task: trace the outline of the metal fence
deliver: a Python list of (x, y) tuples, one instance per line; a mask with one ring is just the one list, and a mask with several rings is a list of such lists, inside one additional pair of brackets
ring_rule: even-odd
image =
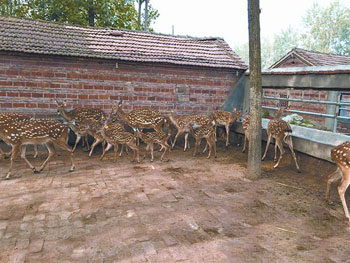
[[(331, 101), (321, 100), (320, 93), (319, 94), (319, 99), (317, 100), (312, 100), (304, 99), (304, 93), (302, 93), (302, 98), (300, 99), (288, 98), (283, 98), (274, 96), (263, 96), (264, 101), (265, 100), (274, 100), (278, 101), (295, 102), (307, 103), (325, 105), (335, 106), (334, 114), (330, 114), (319, 112), (313, 112), (298, 110), (289, 110), (289, 112), (294, 113), (298, 113), (308, 115), (318, 116), (321, 117), (334, 119), (333, 130), (333, 132), (337, 132), (338, 120), (349, 120), (350, 122), (350, 117), (345, 116), (341, 116), (339, 115), (340, 111), (350, 112), (350, 107), (346, 107), (346, 106), (350, 106), (350, 102), (341, 102), (340, 99), (340, 95), (339, 93), (337, 101)], [(267, 106), (262, 106), (263, 109), (277, 110), (279, 108)], [(346, 93), (344, 94), (349, 94), (350, 96), (350, 93)]]

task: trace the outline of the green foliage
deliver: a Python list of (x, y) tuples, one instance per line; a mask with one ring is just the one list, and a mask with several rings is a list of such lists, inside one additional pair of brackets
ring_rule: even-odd
[(337, 0), (333, 2), (327, 7), (321, 7), (316, 1), (311, 9), (307, 10), (306, 14), (303, 18), (304, 28), (305, 26), (305, 32), (302, 36), (304, 45), (307, 49), (320, 51), (321, 52), (350, 55), (350, 8), (348, 8)]
[[(91, 25), (101, 27), (112, 27), (137, 30), (145, 28), (138, 25), (138, 13), (134, 4), (136, 0), (0, 0), (0, 14), (21, 17), (66, 23), (76, 25), (86, 26)], [(151, 6), (149, 6), (149, 26), (156, 20), (159, 15), (158, 11)]]
[[(290, 27), (289, 27), (274, 35), (273, 39), (262, 38), (261, 41), (262, 52), (261, 56), (262, 60), (262, 68), (267, 68), (280, 59), (289, 51), (295, 47), (298, 47), (313, 51), (338, 54), (343, 55), (350, 55), (350, 8), (348, 8), (338, 0), (335, 0), (326, 7), (321, 7), (317, 2), (304, 14), (302, 27), (300, 30)], [(234, 49), (239, 56), (247, 62), (249, 62), (249, 54), (248, 43), (243, 43), (245, 44), (235, 46)]]
[(262, 118), (266, 118), (270, 116), (269, 111), (268, 110), (264, 110), (262, 116)]

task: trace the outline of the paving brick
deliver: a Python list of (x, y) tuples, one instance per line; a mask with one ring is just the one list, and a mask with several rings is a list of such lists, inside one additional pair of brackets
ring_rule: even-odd
[(154, 247), (153, 243), (150, 241), (144, 241), (146, 242), (142, 242), (142, 246), (144, 251), (146, 255), (153, 255), (157, 254), (157, 252)]
[(31, 240), (30, 243), (29, 247), (29, 251), (33, 253), (40, 252), (42, 249), (44, 244), (44, 240), (42, 239), (38, 239), (36, 240)]

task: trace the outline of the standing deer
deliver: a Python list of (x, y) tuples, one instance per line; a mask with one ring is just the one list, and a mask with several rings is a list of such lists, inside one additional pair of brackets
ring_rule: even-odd
[[(31, 117), (26, 115), (15, 113), (1, 113), (0, 116), (0, 129), (4, 129), (4, 125), (7, 125), (8, 123), (19, 122), (23, 122), (28, 121), (32, 118)], [(7, 153), (6, 153), (0, 149), (0, 154), (4, 156), (6, 158), (9, 156), (11, 156), (11, 152)], [(34, 157), (35, 159), (38, 155), (38, 150), (37, 145), (34, 145)]]
[(246, 142), (248, 141), (249, 143), (250, 137), (249, 129), (250, 127), (250, 114), (247, 114), (244, 120), (243, 121), (242, 125), (244, 133), (244, 143), (243, 147), (242, 152), (245, 152), (246, 146)]
[[(66, 109), (67, 105), (66, 102), (61, 103), (55, 100), (57, 105), (57, 109), (62, 118), (67, 121), (69, 126), (76, 135), (76, 140), (75, 145), (73, 149), (75, 150), (76, 146), (79, 142), (82, 137), (86, 139), (85, 140), (88, 150), (90, 150), (90, 147), (88, 143), (88, 134), (94, 137), (95, 141), (98, 140), (100, 144), (100, 141), (93, 136), (94, 131), (90, 131), (82, 126), (87, 125), (93, 127), (95, 122), (103, 121), (106, 119), (106, 115), (103, 110), (92, 108), (76, 108), (68, 112)], [(74, 127), (75, 123), (79, 123), (80, 127)]]
[[(151, 151), (151, 162), (153, 162), (154, 158), (154, 144), (159, 144), (164, 150), (163, 154), (161, 156), (161, 161), (162, 161), (166, 153), (170, 154), (170, 146), (167, 142), (171, 135), (171, 133), (165, 134), (167, 133), (161, 132), (153, 132), (143, 133), (139, 131), (136, 131), (136, 135), (143, 141), (147, 144), (146, 149)], [(144, 157), (144, 159), (146, 155), (146, 151), (145, 153)], [(168, 159), (169, 161), (169, 156)]]
[(141, 109), (133, 110), (127, 114), (121, 109), (122, 101), (120, 101), (117, 105), (112, 108), (112, 115), (117, 114), (120, 120), (125, 121), (131, 128), (136, 129), (141, 131), (146, 128), (153, 128), (156, 132), (161, 132), (163, 125), (167, 124), (167, 118), (157, 111), (148, 109)]
[(338, 187), (338, 193), (341, 200), (345, 215), (348, 220), (350, 225), (350, 217), (349, 212), (345, 198), (345, 193), (350, 183), (350, 140), (337, 146), (331, 150), (331, 157), (338, 167), (335, 172), (332, 173), (328, 176), (326, 192), (326, 201), (329, 202), (330, 200), (330, 187), (333, 182), (342, 179)]
[[(270, 142), (271, 142), (271, 138), (275, 138), (275, 154), (274, 161), (278, 162), (274, 165), (274, 168), (278, 167), (279, 164), (285, 151), (283, 147), (283, 141), (287, 143), (291, 151), (298, 173), (300, 173), (300, 170), (293, 147), (292, 138), (291, 134), (292, 130), (290, 124), (280, 119), (283, 113), (283, 108), (279, 108), (275, 119), (270, 121), (268, 125), (267, 133), (268, 137), (266, 146), (264, 154), (262, 158), (262, 160), (264, 160), (266, 156)], [(280, 151), (280, 155), (278, 161), (277, 161), (277, 147), (278, 147)]]
[(209, 152), (207, 158), (209, 159), (211, 155), (212, 149), (213, 147), (214, 149), (214, 154), (216, 159), (217, 156), (216, 151), (215, 132), (215, 128), (216, 126), (215, 121), (199, 126), (196, 122), (191, 126), (191, 130), (193, 135), (195, 139), (195, 149), (193, 155), (194, 156), (197, 154), (200, 143), (203, 137), (204, 138), (206, 139), (207, 145), (204, 151), (202, 152), (205, 152), (208, 145), (209, 147)]
[(176, 142), (179, 136), (185, 133), (185, 138), (184, 151), (191, 147), (190, 146), (188, 142), (188, 136), (191, 131), (191, 126), (193, 126), (195, 122), (197, 127), (201, 126), (206, 125), (212, 122), (212, 120), (209, 116), (205, 115), (200, 115), (178, 116), (174, 116), (174, 111), (173, 109), (169, 115), (169, 119), (177, 129), (177, 133), (172, 144), (172, 148), (174, 148)]
[[(54, 144), (67, 151), (70, 153), (71, 167), (69, 171), (73, 171), (75, 167), (73, 160), (72, 151), (67, 143), (68, 139), (68, 128), (61, 123), (53, 120), (30, 120), (25, 122), (11, 122), (4, 125), (2, 130), (0, 128), (0, 137), (8, 144), (12, 146), (11, 158), (11, 162), (9, 170), (6, 176), (6, 180), (10, 178), (14, 163), (14, 161), (20, 151), (21, 153), (21, 157), (36, 174), (42, 171), (55, 154)], [(29, 144), (35, 145), (38, 144), (45, 144), (49, 152), (47, 159), (42, 164), (38, 170), (30, 163), (26, 157), (26, 145)]]
[(136, 138), (137, 138), (134, 134), (124, 131), (124, 127), (120, 127), (120, 125), (116, 123), (110, 123), (116, 112), (112, 108), (112, 111), (107, 119), (100, 129), (99, 131), (104, 139), (107, 143), (107, 146), (100, 158), (102, 160), (107, 152), (114, 146), (114, 157), (117, 161), (117, 156), (118, 148), (119, 144), (127, 146), (132, 149), (134, 153), (132, 161), (140, 162), (139, 159), (139, 149), (136, 143)]
[[(218, 124), (219, 125), (223, 125), (225, 126), (226, 134), (226, 146), (230, 145), (229, 144), (229, 137), (230, 125), (234, 123), (236, 120), (240, 118), (241, 112), (240, 112), (235, 109), (232, 111), (234, 114), (233, 116), (230, 112), (222, 110), (217, 110), (212, 112), (210, 116), (215, 122), (216, 123), (215, 130), (215, 134), (216, 132)], [(215, 135), (216, 138), (216, 134)]]

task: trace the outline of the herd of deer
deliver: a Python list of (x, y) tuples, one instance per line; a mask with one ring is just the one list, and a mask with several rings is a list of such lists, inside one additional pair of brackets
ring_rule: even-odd
[[(146, 145), (146, 151), (150, 151), (152, 162), (154, 158), (154, 143), (161, 146), (160, 151), (164, 150), (161, 156), (162, 161), (165, 155), (170, 153), (180, 135), (185, 135), (184, 151), (189, 148), (188, 138), (191, 133), (195, 140), (195, 147), (193, 155), (197, 154), (201, 140), (205, 139), (207, 143), (203, 153), (209, 148), (208, 159), (213, 151), (216, 158), (217, 126), (225, 126), (226, 134), (226, 146), (229, 146), (229, 126), (241, 117), (241, 113), (234, 109), (232, 113), (221, 110), (214, 111), (209, 115), (176, 116), (173, 111), (166, 115), (152, 109), (139, 109), (126, 113), (121, 109), (122, 101), (112, 108), (111, 114), (107, 115), (104, 111), (93, 108), (76, 108), (70, 111), (66, 110), (67, 104), (56, 101), (59, 114), (65, 120), (65, 124), (55, 120), (37, 120), (25, 115), (14, 113), (0, 113), (0, 138), (13, 148), (10, 153), (4, 153), (0, 148), (0, 153), (6, 157), (10, 155), (10, 167), (5, 178), (10, 179), (15, 159), (19, 153), (35, 174), (42, 171), (55, 154), (54, 144), (67, 151), (70, 156), (71, 167), (69, 171), (73, 171), (75, 167), (73, 159), (73, 153), (82, 137), (91, 156), (96, 146), (103, 143), (101, 161), (105, 155), (114, 145), (114, 158), (117, 159), (118, 146), (123, 145), (119, 155), (121, 156), (124, 148), (129, 148), (133, 150), (133, 161), (139, 162), (140, 147), (137, 140), (141, 139)], [(336, 171), (330, 174), (327, 183), (326, 198), (328, 202), (331, 182), (342, 179), (338, 189), (346, 217), (350, 220), (350, 216), (344, 196), (346, 190), (350, 183), (350, 142), (346, 142), (332, 149), (331, 157), (338, 167)], [(294, 152), (291, 133), (291, 126), (280, 118), (284, 111), (280, 107), (275, 119), (269, 122), (267, 132), (268, 137), (267, 144), (262, 159), (263, 161), (266, 156), (271, 139), (275, 138), (275, 163), (274, 168), (278, 167), (284, 153), (283, 142), (287, 143), (290, 149), (298, 172), (301, 172)], [(34, 157), (38, 156), (37, 145), (41, 144), (47, 147), (49, 155), (38, 169), (34, 167), (26, 157), (26, 145), (34, 145)], [(243, 121), (244, 139), (243, 153), (246, 148), (246, 143), (250, 138), (249, 132), (250, 116), (248, 113)], [(76, 134), (76, 140), (73, 149), (68, 146), (69, 128)], [(177, 131), (171, 146), (168, 144), (171, 134), (169, 126), (174, 125)], [(90, 134), (95, 139), (90, 148), (87, 138)], [(143, 133), (143, 129), (152, 129), (155, 131)], [(127, 131), (125, 124), (130, 127), (133, 132)], [(277, 146), (280, 152), (279, 158), (277, 161)]]

